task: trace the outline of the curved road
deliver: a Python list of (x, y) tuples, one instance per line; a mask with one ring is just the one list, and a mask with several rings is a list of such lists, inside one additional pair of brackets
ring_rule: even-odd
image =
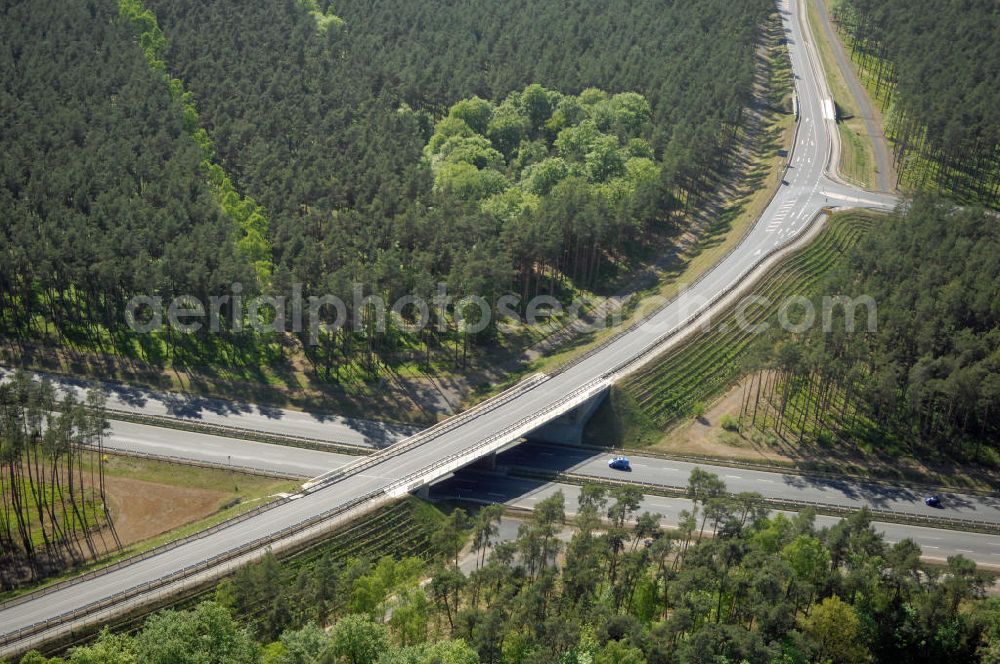
[[(796, 239), (825, 204), (891, 209), (896, 199), (852, 189), (828, 178), (824, 172), (836, 151), (834, 119), (822, 114), (828, 95), (811, 45), (802, 28), (800, 5), (781, 2), (799, 101), (800, 122), (787, 181), (740, 245), (681, 295), (642, 324), (610, 341), (577, 363), (523, 391), (512, 387), (511, 396), (459, 415), (408, 445), (405, 441), (363, 469), (320, 485), (291, 501), (207, 535), (131, 564), (0, 611), (3, 652), (15, 652), (36, 641), (96, 619), (75, 610), (123, 591), (139, 587), (302, 522), (374, 492), (394, 495), (440, 478), (488, 450), (486, 444), (502, 446), (550, 420), (552, 416), (579, 403), (575, 398), (611, 383), (623, 370), (651, 358), (666, 336), (690, 329), (692, 314), (745, 281), (767, 255)], [(181, 587), (190, 581), (177, 581), (172, 587)]]
[(821, 29), (831, 46), (831, 50), (865, 126), (869, 141), (872, 146), (876, 169), (876, 186), (880, 191), (889, 192), (894, 191), (893, 163), (890, 157), (884, 134), (881, 129), (877, 114), (872, 105), (866, 89), (861, 84), (849, 59), (846, 54), (839, 38), (832, 25), (825, 0), (809, 0), (814, 3), (817, 15), (821, 24)]

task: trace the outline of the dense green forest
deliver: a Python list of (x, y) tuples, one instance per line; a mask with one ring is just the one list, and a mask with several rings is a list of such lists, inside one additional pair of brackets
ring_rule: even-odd
[[(452, 4), (448, 3), (364, 2), (332, 7), (344, 25), (319, 32), (297, 2), (263, 3), (248, 7), (227, 2), (150, 2), (168, 39), (167, 65), (194, 93), (202, 119), (238, 189), (252, 191), (271, 213), (276, 289), (300, 280), (308, 292), (346, 294), (355, 281), (390, 300), (407, 293), (429, 297), (440, 280), (456, 298), (473, 292), (492, 300), (535, 275), (536, 238), (546, 235), (553, 216), (571, 216), (578, 197), (567, 197), (548, 211), (503, 225), (461, 190), (435, 189), (430, 165), (422, 153), (437, 120), (457, 101), (476, 95), (499, 106), (493, 126), (507, 125), (503, 156), (527, 165), (537, 148), (530, 133), (516, 134), (517, 124), (546, 121), (516, 103), (501, 104), (504, 97), (534, 82), (569, 96), (592, 86), (612, 92), (643, 93), (652, 106), (648, 138), (657, 159), (668, 162), (646, 213), (663, 222), (675, 204), (694, 204), (728, 147), (749, 98), (753, 75), (753, 49), (770, 4), (761, 0), (669, 5), (650, 2), (563, 7), (534, 2)], [(318, 354), (338, 353), (345, 361), (353, 348), (391, 345), (392, 338), (369, 338), (359, 345), (343, 334)], [(574, 250), (571, 237), (555, 237), (556, 260)], [(348, 310), (348, 318), (364, 317), (367, 312)]]
[(103, 438), (107, 425), (104, 413), (104, 394), (91, 391), (82, 404), (70, 396), (57, 403), (51, 383), (35, 381), (23, 372), (16, 372), (10, 381), (0, 384), (0, 580), (0, 589), (7, 590), (63, 570), (68, 566), (97, 558), (120, 547), (106, 499), (103, 466)]
[(117, 6), (111, 2), (4, 2), (0, 27), (0, 68), (3, 84), (0, 94), (0, 144), (2, 148), (0, 187), (0, 319), (4, 330), (26, 337), (43, 338), (51, 325), (58, 335), (102, 345), (101, 329), (121, 327), (126, 300), (136, 293), (188, 293), (204, 298), (236, 280), (254, 283), (253, 269), (236, 249), (236, 227), (222, 213), (199, 168), (200, 150), (183, 127), (182, 106), (162, 79), (153, 76), (135, 43), (132, 26), (117, 20)]
[[(124, 305), (134, 294), (193, 295), (205, 302), (239, 281), (246, 296), (261, 290), (287, 296), (294, 281), (304, 283), (304, 295), (334, 293), (349, 303), (348, 325), (361, 333), (332, 335), (306, 355), (316, 368), (355, 362), (362, 350), (369, 371), (413, 344), (368, 326), (367, 310), (353, 307), (352, 283), (392, 300), (402, 294), (432, 295), (439, 281), (457, 298), (473, 292), (491, 299), (510, 291), (595, 287), (648, 245), (654, 233), (670, 233), (675, 220), (709, 193), (735, 137), (751, 94), (755, 46), (772, 4), (764, 0), (554, 6), (530, 0), (506, 3), (365, 2), (333, 7), (326, 2), (282, 0), (261, 3), (71, 0), (67, 3), (6, 0), (3, 6), (3, 169), (0, 189), (5, 223), (0, 234), (0, 323), (7, 336), (138, 356), (154, 362), (211, 363), (269, 362), (256, 344), (276, 341), (225, 327), (232, 310), (223, 304), (224, 335), (134, 339), (123, 332)], [(644, 181), (635, 196), (565, 186), (544, 205), (518, 215), (512, 206), (483, 206), (459, 190), (435, 187), (434, 169), (424, 150), (438, 123), (461, 100), (479, 96), (498, 109), (494, 127), (545, 120), (509, 96), (534, 83), (567, 100), (592, 87), (607, 91), (610, 99), (645, 98), (644, 119), (622, 151), (656, 165), (629, 174)], [(532, 163), (547, 137), (531, 129), (522, 137), (508, 133), (502, 152), (508, 179)], [(445, 332), (429, 331), (421, 342), (435, 347), (456, 332), (453, 319)], [(573, 229), (563, 227), (581, 208), (590, 211)], [(598, 250), (595, 237), (616, 239), (616, 245)], [(604, 126), (602, 136), (623, 130)]]
[(513, 252), (522, 298), (538, 292), (545, 276), (565, 275), (585, 288), (594, 288), (604, 260), (624, 256), (651, 235), (661, 197), (661, 174), (648, 139), (652, 132), (650, 103), (636, 92), (610, 95), (596, 88), (587, 88), (579, 96), (565, 95), (536, 84), (509, 95), (497, 106), (475, 96), (452, 105), (447, 117), (438, 122), (425, 150), (433, 172), (435, 190), (476, 202), (501, 225), (500, 236)]
[[(996, 662), (1000, 650), (1000, 601), (982, 598), (991, 578), (959, 555), (938, 568), (921, 564), (919, 547), (908, 539), (888, 546), (862, 511), (830, 527), (816, 528), (812, 514), (768, 516), (754, 495), (729, 496), (720, 478), (696, 468), (688, 490), (694, 506), (676, 530), (661, 530), (657, 515), (638, 514), (639, 496), (636, 488), (584, 487), (570, 520), (562, 492), (540, 502), (512, 541), (496, 541), (502, 508), (493, 505), (470, 516), (456, 508), (437, 531), (439, 558), (355, 559), (336, 564), (324, 556), (308, 567), (286, 568), (270, 558), (220, 584), (213, 599), (187, 611), (164, 611), (150, 618), (136, 635), (103, 633), (94, 644), (71, 651), (65, 660), (77, 664), (194, 662), (292, 664), (318, 663), (355, 664), (536, 664), (748, 663), (752, 664)], [(466, 573), (455, 561), (467, 555), (476, 561)], [(30, 654), (23, 662), (58, 662)], [(565, 520), (570, 523), (568, 540), (559, 536)]]
[(832, 11), (849, 43), (854, 58), (864, 76), (870, 79), (887, 115), (886, 132), (893, 141), (897, 170), (906, 184), (921, 188), (930, 187), (949, 193), (966, 202), (980, 202), (994, 208), (1000, 207), (1000, 48), (1000, 20), (994, 0), (836, 0)]
[[(774, 334), (759, 344), (748, 365), (753, 369), (766, 368), (747, 389), (742, 420), (748, 425), (766, 427), (799, 439), (805, 436), (831, 441), (841, 436), (886, 452), (911, 454), (930, 450), (969, 460), (997, 459), (1000, 425), (1000, 224), (994, 214), (981, 208), (958, 208), (950, 201), (925, 195), (915, 199), (906, 210), (891, 217), (879, 233), (871, 233), (813, 288), (817, 324), (806, 332), (792, 333), (773, 325)], [(854, 332), (848, 332), (843, 307), (834, 308), (829, 333), (819, 322), (823, 295), (870, 296), (876, 305), (877, 329), (868, 330), (869, 307), (857, 307)]]

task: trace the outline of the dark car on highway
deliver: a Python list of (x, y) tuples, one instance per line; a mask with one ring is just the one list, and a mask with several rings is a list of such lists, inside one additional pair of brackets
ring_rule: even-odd
[(608, 463), (609, 468), (622, 471), (631, 471), (630, 462), (627, 456), (614, 456)]
[(939, 496), (935, 495), (924, 497), (924, 501), (927, 506), (934, 507), (936, 508), (941, 507), (941, 500)]

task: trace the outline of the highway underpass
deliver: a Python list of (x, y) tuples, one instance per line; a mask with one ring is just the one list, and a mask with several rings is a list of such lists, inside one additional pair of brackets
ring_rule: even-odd
[[(719, 475), (731, 493), (756, 492), (767, 498), (825, 504), (850, 509), (868, 508), (923, 515), (928, 518), (967, 519), (1000, 524), (1000, 497), (942, 492), (943, 508), (935, 509), (922, 504), (926, 491), (879, 482), (805, 475), (630, 454), (632, 473), (608, 469), (609, 452), (525, 442), (496, 456), (497, 472), (485, 473), (470, 467), (430, 487), (431, 499), (455, 498), (476, 503), (502, 503), (516, 509), (530, 509), (534, 504), (560, 489), (566, 494), (568, 514), (573, 512), (580, 485), (518, 476), (519, 471), (570, 473), (598, 481), (607, 480), (644, 483), (669, 487), (683, 487), (695, 466)], [(307, 449), (181, 432), (173, 436), (166, 447), (159, 441), (161, 428), (126, 423), (123, 433), (116, 430), (121, 423), (115, 422), (108, 443), (109, 449), (157, 456), (165, 450), (178, 461), (212, 462), (228, 456), (235, 467), (252, 468), (259, 472), (283, 475), (294, 470), (303, 479), (314, 476), (318, 469), (350, 463), (355, 457)], [(876, 530), (883, 533), (890, 544), (908, 537), (920, 545), (926, 560), (942, 563), (949, 555), (963, 555), (977, 563), (1000, 569), (1000, 536), (889, 522), (875, 522)], [(678, 512), (692, 507), (687, 499), (645, 494), (641, 510), (660, 514), (663, 527), (676, 527)], [(817, 526), (833, 525), (840, 517), (818, 515)]]
[[(758, 492), (765, 498), (821, 504), (847, 509), (868, 509), (915, 514), (929, 518), (985, 522), (1000, 525), (1000, 497), (925, 488), (920, 489), (888, 482), (729, 466), (723, 461), (691, 461), (630, 453), (632, 471), (627, 473), (610, 469), (607, 464), (610, 453), (592, 448), (550, 445), (529, 440), (496, 455), (495, 465), (501, 469), (509, 468), (515, 474), (527, 472), (566, 473), (594, 479), (632, 482), (671, 487), (685, 487), (692, 468), (699, 467), (719, 475), (731, 492)], [(268, 474), (308, 479), (355, 461), (357, 457), (302, 448), (158, 428), (151, 426), (114, 421), (105, 444), (109, 450), (253, 471)], [(922, 501), (930, 492), (942, 496), (941, 508), (927, 507)]]

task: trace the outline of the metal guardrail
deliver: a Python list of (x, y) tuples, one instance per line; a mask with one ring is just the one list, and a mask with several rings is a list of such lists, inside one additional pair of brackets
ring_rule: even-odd
[(523, 394), (549, 379), (548, 375), (539, 373), (526, 378), (507, 390), (455, 416), (445, 420), (397, 443), (312, 479), (304, 485), (307, 491), (312, 491), (327, 485), (347, 476), (377, 465), (386, 459), (415, 448), (459, 426), (480, 416), (483, 412), (491, 410)]
[[(353, 499), (344, 504), (321, 513), (310, 518), (222, 553), (159, 578), (113, 594), (109, 596), (9, 633), (0, 637), (0, 646), (6, 646), (45, 630), (50, 627), (86, 616), (102, 609), (106, 608), (206, 570), (247, 554), (254, 552), (305, 530), (337, 515), (345, 513), (364, 503), (374, 500), (382, 495), (384, 491), (376, 490)], [(141, 556), (145, 559), (156, 554)], [(118, 569), (126, 565), (122, 564), (113, 568)], [(137, 560), (130, 558), (129, 564)], [(203, 531), (206, 535), (212, 530)], [(179, 544), (168, 548), (176, 548)]]
[[(567, 395), (485, 439), (472, 447), (444, 458), (389, 485), (385, 490), (366, 495), (364, 499), (393, 491), (426, 477), (429, 472), (443, 467), (492, 445), (512, 432), (529, 425), (548, 413), (558, 409), (582, 394), (606, 387), (619, 372), (646, 356), (651, 350), (676, 334), (737, 287), (739, 282), (772, 256), (794, 242), (790, 239), (768, 251), (739, 275), (730, 286), (664, 334), (659, 336), (631, 357)], [(349, 475), (371, 467), (404, 451), (408, 451), (517, 397), (549, 379), (549, 375), (535, 374), (507, 390), (454, 417), (435, 425), (397, 443), (315, 479), (306, 485), (306, 492), (314, 491)], [(206, 536), (274, 507), (282, 501), (275, 501), (208, 529), (92, 572), (39, 590), (0, 605), (1, 610), (91, 579)], [(591, 357), (661, 312), (684, 294), (680, 293), (646, 315), (587, 352), (557, 369), (555, 373), (561, 373)], [(203, 563), (171, 574), (160, 579), (112, 596), (120, 601), (128, 593), (136, 594), (164, 584), (167, 579), (176, 580), (195, 573), (192, 569)], [(755, 224), (750, 226), (738, 242), (721, 257), (714, 268), (699, 275), (685, 292), (697, 285), (739, 248), (754, 229)], [(102, 607), (88, 605), (56, 618), (48, 619), (45, 623), (79, 617)], [(23, 629), (0, 638), (0, 645), (5, 645), (24, 636)], [(803, 226), (800, 236), (821, 216), (821, 212)], [(230, 551), (219, 556), (239, 555)], [(359, 498), (347, 504), (353, 507)], [(299, 527), (291, 526), (280, 533)]]
[(859, 483), (884, 484), (890, 480), (893, 486), (902, 487), (929, 493), (957, 493), (995, 498), (1000, 496), (1000, 490), (986, 490), (973, 487), (965, 487), (919, 482), (893, 477), (870, 476), (857, 473), (843, 472), (835, 472), (814, 468), (771, 462), (693, 454), (670, 453), (651, 448), (605, 447), (584, 443), (568, 445), (560, 443), (536, 442), (532, 444), (536, 446), (542, 445), (554, 448), (569, 448), (575, 451), (591, 451), (595, 454), (620, 454), (632, 457), (647, 457), (662, 460), (703, 465), (721, 468), (740, 468), (784, 475), (821, 478), (833, 480), (851, 479)]
[[(426, 480), (428, 474), (491, 446), (517, 430), (530, 425), (546, 414), (563, 407), (582, 395), (602, 390), (620, 373), (646, 357), (665, 341), (674, 336), (736, 289), (740, 282), (772, 257), (801, 238), (824, 213), (821, 209), (797, 234), (769, 250), (745, 269), (724, 289), (690, 315), (605, 373), (552, 403), (468, 448), (439, 460), (379, 490), (354, 499), (345, 504), (292, 526), (168, 575), (0, 637), (0, 645), (5, 645), (42, 630), (55, 623), (74, 619), (183, 578), (282, 539), (370, 500)], [(316, 478), (304, 486), (307, 493), (382, 462), (386, 459), (415, 448), (507, 402), (549, 379), (549, 375), (537, 374), (464, 412), (355, 462)], [(269, 504), (209, 529), (93, 572), (43, 589), (0, 605), (0, 610), (105, 574), (211, 534), (277, 505)], [(652, 319), (709, 276), (739, 248), (756, 227), (756, 223), (749, 226), (739, 240), (718, 260), (713, 268), (702, 273), (687, 288), (603, 342), (558, 368), (554, 373), (559, 374), (585, 361)]]
[[(935, 517), (913, 512), (898, 512), (865, 505), (869, 512), (875, 520), (884, 522), (926, 526), (930, 528), (968, 532), (980, 532), (1000, 535), (1000, 524), (989, 521), (974, 519)], [(636, 486), (654, 495), (665, 495), (670, 497), (687, 498), (687, 487), (639, 480), (627, 480), (574, 473), (549, 472), (520, 469), (510, 473), (514, 476), (555, 481), (562, 481), (577, 485), (588, 484), (600, 484), (612, 486)], [(852, 514), (861, 511), (860, 507), (807, 500), (790, 499), (761, 496), (759, 499), (761, 503), (773, 509), (796, 511), (811, 507), (820, 513), (836, 516)], [(734, 492), (729, 496), (738, 496)]]
[[(551, 375), (557, 375), (584, 361), (613, 343), (621, 337), (647, 322), (660, 313), (697, 285), (730, 257), (738, 249), (754, 230), (760, 221), (760, 217), (755, 223), (750, 224), (735, 244), (720, 257), (711, 268), (703, 272), (682, 291), (678, 293), (643, 316), (585, 353), (562, 364), (553, 371)], [(737, 283), (771, 257), (805, 234), (820, 214), (817, 214), (805, 224), (796, 236), (790, 236), (786, 241), (767, 252), (744, 273), (737, 278)], [(786, 176), (795, 151), (801, 120), (796, 112), (794, 128), (791, 144), (782, 172), (782, 179)], [(698, 313), (676, 327), (681, 328), (692, 318), (697, 318), (722, 297), (731, 292), (731, 288), (700, 309)], [(781, 188), (781, 183), (772, 190), (764, 210), (770, 207)], [(656, 343), (662, 343), (664, 338)], [(640, 355), (645, 354), (645, 349)]]
[[(886, 510), (866, 505), (869, 512), (880, 521), (925, 525), (934, 528), (963, 531), (973, 529), (993, 534), (1000, 534), (1000, 524), (983, 520), (929, 516), (917, 513)], [(601, 484), (619, 486), (635, 486), (679, 497), (686, 497), (687, 487), (653, 482), (602, 477), (573, 473), (518, 470), (511, 474), (518, 476), (531, 477), (552, 480), (562, 480), (575, 484)], [(761, 496), (759, 500), (773, 509), (797, 510), (807, 507), (812, 507), (820, 511), (837, 515), (855, 513), (862, 508), (815, 501), (767, 497)], [(733, 497), (739, 494), (729, 493)]]
[[(824, 215), (825, 211), (821, 208), (802, 228), (796, 235), (790, 236), (787, 240), (765, 252), (734, 279), (731, 285), (717, 294), (670, 330), (661, 335), (634, 355), (607, 372), (606, 376), (619, 373), (625, 368), (643, 358), (653, 349), (671, 337), (684, 330), (692, 321), (696, 320), (739, 286), (741, 281), (756, 270), (773, 256), (784, 250), (807, 234), (818, 218)], [(749, 226), (739, 240), (721, 257), (712, 268), (702, 273), (686, 288), (655, 308), (650, 312), (583, 354), (570, 360), (553, 371), (553, 376), (564, 372), (592, 357), (637, 328), (645, 324), (677, 301), (710, 275), (738, 249), (757, 226), (757, 222)], [(778, 189), (771, 196), (772, 201)]]
[[(107, 408), (105, 412), (108, 419), (208, 435), (221, 436), (268, 443), (288, 445), (317, 450), (340, 452), (355, 455), (363, 455), (380, 448), (376, 444), (369, 445), (337, 440), (329, 440), (297, 435), (283, 434), (250, 427), (245, 427), (196, 421), (190, 419), (165, 415), (152, 415), (112, 408)], [(410, 430), (410, 435), (420, 432), (421, 428), (415, 425), (395, 425), (402, 429)]]
[(427, 482), (427, 475), (435, 470), (445, 467), (470, 455), (474, 455), (491, 446), (501, 446), (517, 438), (516, 433), (532, 426), (541, 417), (553, 411), (566, 407), (567, 402), (571, 404), (582, 397), (584, 402), (607, 387), (607, 379), (602, 375), (549, 404), (539, 411), (526, 416), (477, 443), (473, 446), (447, 456), (389, 485), (386, 489), (387, 493), (399, 492), (403, 487), (408, 491), (415, 488), (414, 483), (422, 484)]
[[(313, 491), (335, 481), (344, 475), (353, 473), (381, 462), (385, 459), (418, 446), (456, 426), (481, 415), (484, 409), (490, 409), (526, 392), (549, 378), (546, 374), (535, 374), (507, 391), (483, 402), (474, 408), (380, 451), (350, 464), (334, 471), (319, 483), (309, 488)], [(175, 549), (185, 544), (208, 536), (287, 502), (289, 497), (271, 502), (193, 534), (73, 578), (48, 586), (0, 604), (1, 611), (113, 572), (126, 566)], [(164, 579), (177, 580), (194, 573), (193, 566), (135, 588), (145, 591), (159, 586)], [(102, 608), (94, 603), (76, 610), (70, 615), (64, 614), (35, 625), (63, 619), (72, 619)], [(279, 533), (310, 527), (313, 521), (317, 522), (339, 513), (340, 508), (336, 508), (319, 517), (311, 517), (309, 525), (290, 526)], [(0, 646), (6, 645), (27, 635), (23, 629), (0, 637)], [(119, 601), (125, 599), (125, 593), (133, 593), (134, 588), (111, 596)], [(386, 492), (379, 490), (365, 495), (363, 501), (378, 496)], [(272, 542), (284, 538), (287, 534), (278, 537), (270, 536)], [(357, 505), (357, 498), (346, 504), (352, 507)], [(228, 555), (231, 551), (220, 555)]]
[[(384, 490), (373, 492), (322, 515), (310, 519), (307, 525), (292, 526), (262, 539), (273, 543), (299, 530), (369, 499), (421, 480), (429, 473), (488, 447), (518, 429), (531, 424), (546, 414), (562, 407), (581, 395), (604, 389), (615, 374), (644, 356), (654, 347), (676, 333), (733, 289), (734, 285), (670, 330), (609, 371), (554, 402), (485, 439), (472, 447), (444, 458), (391, 484)], [(410, 450), (520, 395), (548, 379), (548, 375), (536, 374), (508, 390), (479, 404), (475, 407), (398, 443), (323, 476), (308, 489), (315, 490), (345, 476), (373, 466), (401, 452)], [(0, 611), (77, 584), (98, 577), (204, 537), (277, 506), (286, 501), (282, 500), (259, 507), (205, 530), (69, 580), (58, 583), (1, 604)], [(0, 645), (5, 645), (26, 636), (29, 630), (44, 629), (45, 625), (82, 616), (101, 608), (98, 604), (112, 600), (116, 602), (189, 575), (200, 569), (245, 552), (247, 546), (259, 549), (261, 542), (255, 542), (219, 555), (207, 561), (175, 572), (168, 576), (116, 594), (105, 599), (7, 635), (0, 639)], [(559, 369), (564, 370), (602, 349), (670, 304), (671, 299), (643, 320), (635, 323), (569, 365)], [(770, 251), (738, 277), (738, 281), (772, 255), (786, 246), (788, 242)], [(738, 243), (727, 255), (737, 248)], [(698, 278), (704, 278), (710, 271)]]
[[(138, 450), (133, 450), (107, 446), (99, 448), (104, 454), (131, 457), (181, 465), (200, 467), (215, 470), (229, 471), (264, 477), (293, 480), (302, 480), (304, 475), (274, 470), (267, 470), (249, 466), (204, 460), (193, 459), (189, 457), (185, 457), (145, 452)], [(84, 445), (80, 446), (92, 450), (98, 450), (97, 446)], [(4, 606), (0, 604), (0, 611)]]
[[(229, 526), (248, 519), (288, 502), (289, 498), (280, 498), (257, 507), (205, 529), (179, 539), (158, 546), (141, 553), (136, 554), (75, 577), (50, 585), (0, 603), (0, 611), (17, 606), (52, 593), (110, 573), (127, 566), (177, 548), (187, 543), (198, 540), (220, 531)], [(5, 639), (0, 637), (0, 645), (5, 644)]]

